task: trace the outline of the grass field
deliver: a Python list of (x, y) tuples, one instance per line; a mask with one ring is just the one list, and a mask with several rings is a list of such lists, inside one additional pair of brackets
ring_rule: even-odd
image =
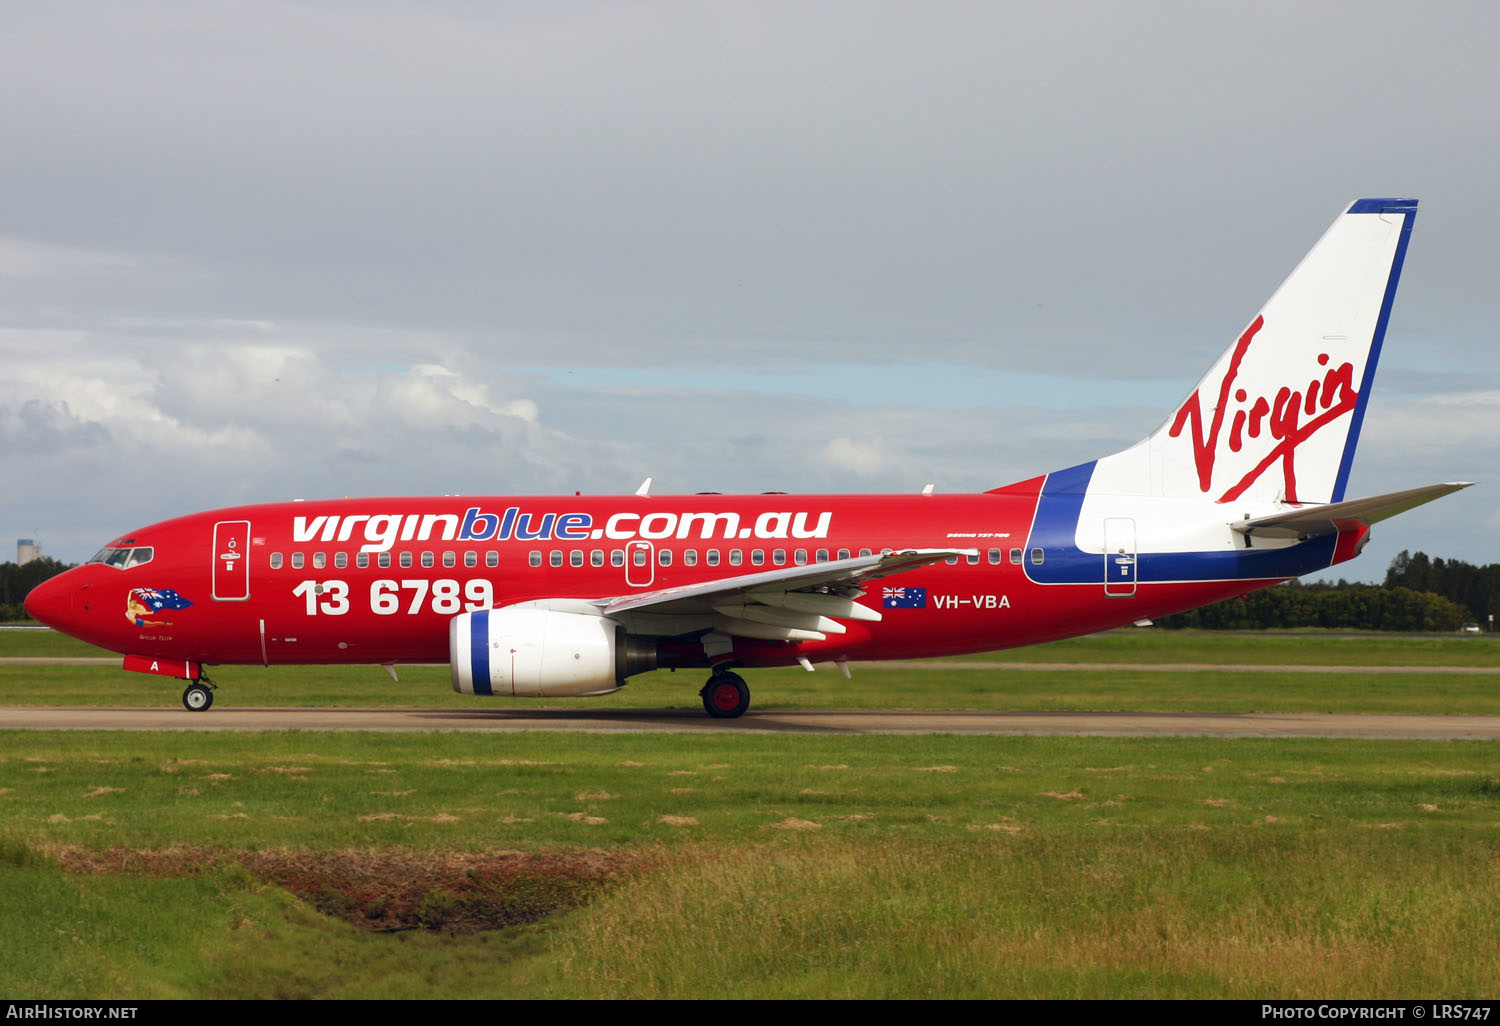
[[(22, 996), (866, 996), (1485, 996), (1500, 962), (1499, 788), (1493, 746), (1473, 743), (885, 737), (267, 734), (201, 735), (1, 733), (0, 993)], [(425, 873), (430, 886), (408, 900), (427, 929), (382, 934), (359, 928), (373, 899)], [(522, 900), (558, 915), (528, 925), (450, 934), (443, 925)], [(505, 859), (548, 859), (506, 878)]]
[[(1341, 997), (1492, 996), (1500, 950), (1500, 751), (1490, 743), (915, 736), (676, 735), (0, 732), (0, 992), (13, 997)], [(1482, 675), (857, 668), (852, 682), (833, 672), (753, 671), (756, 707), (1095, 708), (1499, 713), (1500, 651), (1487, 639), (1268, 637), (1136, 631), (954, 661), (1494, 666)], [(448, 705), (473, 702), (449, 692), (444, 667), (404, 667), (398, 684), (375, 668), (223, 668), (219, 703)], [(172, 683), (104, 667), (0, 666), (0, 703), (172, 704)], [(697, 675), (658, 673), (596, 703), (696, 706)], [(0, 633), (0, 655), (92, 655), (64, 638)]]

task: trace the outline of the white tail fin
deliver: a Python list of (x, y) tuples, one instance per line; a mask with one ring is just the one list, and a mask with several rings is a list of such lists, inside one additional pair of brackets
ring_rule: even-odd
[(1418, 202), (1405, 199), (1363, 199), (1352, 204), (1328, 230), (1171, 417), (1142, 444), (1123, 456), (1148, 457), (1152, 493), (1170, 497), (1202, 496), (1217, 501), (1337, 502), (1343, 495)]

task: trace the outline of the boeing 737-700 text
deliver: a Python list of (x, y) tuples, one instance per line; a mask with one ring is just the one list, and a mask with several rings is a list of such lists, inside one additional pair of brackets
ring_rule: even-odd
[(1350, 501), (1343, 497), (1417, 207), (1412, 199), (1363, 199), (1348, 207), (1188, 396), (1153, 434), (1122, 452), (978, 494), (651, 496), (648, 484), (626, 497), (360, 499), (239, 506), (166, 521), (120, 536), (90, 560), (35, 588), (25, 603), (33, 618), (124, 656), (124, 668), (188, 680), (183, 704), (203, 711), (214, 699), (205, 664), (449, 663), (456, 691), (483, 696), (579, 696), (612, 693), (634, 674), (660, 667), (708, 669), (702, 700), (713, 717), (738, 717), (750, 704), (742, 668), (866, 660), (946, 655), (1024, 645), (1125, 625), (1231, 597), (1350, 560), (1365, 546), (1371, 524), (1465, 486), (1454, 482)]

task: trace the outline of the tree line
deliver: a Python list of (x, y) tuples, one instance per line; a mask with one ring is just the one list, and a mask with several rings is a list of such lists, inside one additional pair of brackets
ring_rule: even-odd
[(12, 562), (0, 563), (0, 621), (19, 620), (25, 618), (24, 599), (31, 589), (43, 581), (68, 569), (68, 565), (49, 557), (42, 557), (22, 565)]
[(1356, 630), (1455, 632), (1474, 619), (1466, 607), (1442, 595), (1402, 587), (1347, 582), (1307, 584), (1294, 580), (1197, 609), (1156, 619), (1155, 624), (1168, 629), (1191, 628), (1218, 630), (1286, 629), (1311, 627)]
[(1475, 565), (1459, 560), (1432, 559), (1420, 551), (1413, 555), (1404, 549), (1391, 563), (1385, 579), (1385, 587), (1404, 587), (1437, 594), (1465, 607), (1469, 613), (1469, 620), (1489, 631), (1491, 614), (1500, 615), (1500, 564)]

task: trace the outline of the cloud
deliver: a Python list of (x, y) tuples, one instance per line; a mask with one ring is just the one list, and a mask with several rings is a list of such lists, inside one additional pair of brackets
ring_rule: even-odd
[[(287, 342), (176, 342), (152, 347), (82, 334), (0, 332), (0, 352), (11, 372), (0, 381), (0, 436), (16, 486), (8, 513), (49, 539), (50, 550), (74, 559), (101, 540), (154, 519), (218, 504), (361, 493), (548, 491), (584, 480), (619, 454), (608, 442), (580, 440), (546, 425), (535, 400), (518, 394), (496, 398), (500, 384), (433, 364), (342, 366), (304, 345)], [(87, 496), (111, 496), (107, 504), (79, 500)]]
[(883, 439), (877, 438), (867, 442), (858, 442), (847, 437), (841, 437), (830, 440), (822, 449), (823, 459), (838, 468), (852, 471), (857, 474), (868, 475), (884, 469), (886, 465), (885, 445)]
[(0, 278), (19, 279), (34, 279), (59, 276), (70, 277), (131, 270), (140, 266), (140, 259), (131, 255), (38, 242), (26, 239), (0, 236)]

